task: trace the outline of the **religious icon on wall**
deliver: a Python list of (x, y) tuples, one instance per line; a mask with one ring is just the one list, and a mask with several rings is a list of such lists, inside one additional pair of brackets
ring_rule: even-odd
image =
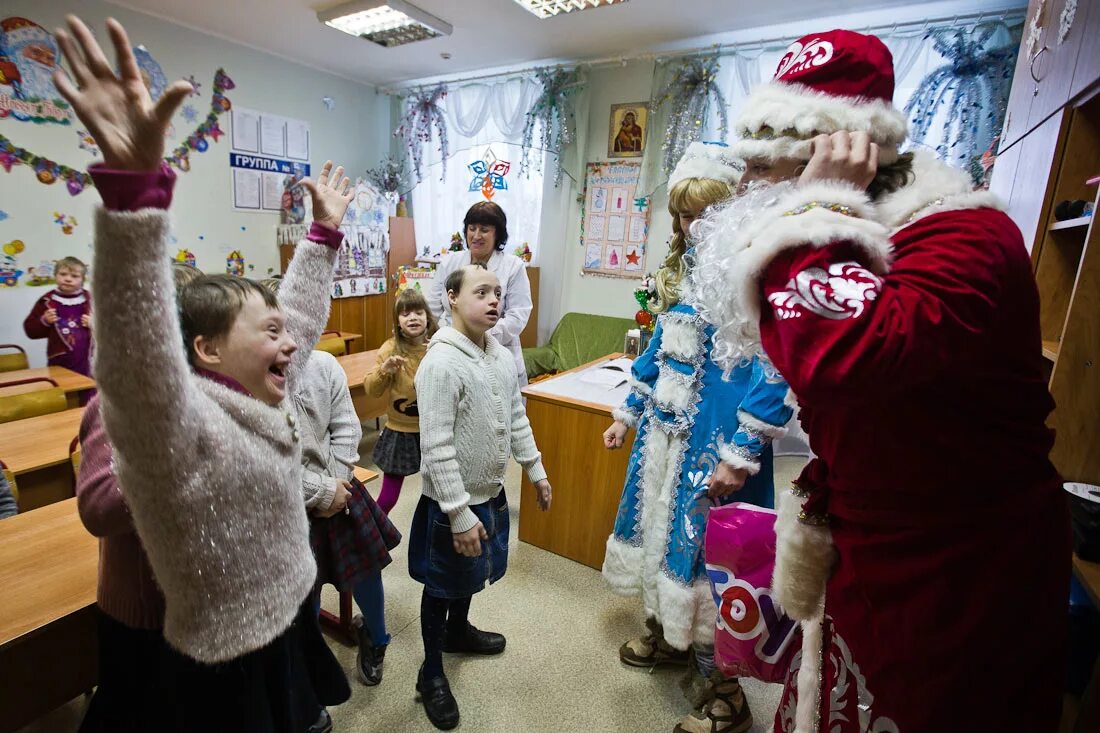
[(629, 103), (613, 105), (611, 109), (608, 156), (614, 158), (639, 157), (643, 155), (645, 143), (646, 127), (648, 123), (648, 105), (644, 103)]

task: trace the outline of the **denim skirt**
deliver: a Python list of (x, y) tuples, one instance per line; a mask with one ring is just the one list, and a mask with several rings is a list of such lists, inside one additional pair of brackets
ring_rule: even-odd
[(432, 596), (442, 598), (462, 598), (471, 596), (503, 577), (507, 568), (510, 519), (506, 495), (503, 488), (496, 497), (487, 502), (469, 507), (484, 527), (489, 539), (482, 542), (482, 551), (479, 557), (467, 557), (455, 552), (449, 518), (436, 501), (422, 495), (415, 513), (409, 535), (409, 570), (412, 578), (425, 585), (425, 591)]

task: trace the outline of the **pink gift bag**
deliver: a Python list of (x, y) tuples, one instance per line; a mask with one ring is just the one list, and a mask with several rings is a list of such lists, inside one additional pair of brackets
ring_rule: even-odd
[(775, 562), (776, 542), (774, 527), (777, 512), (745, 503), (733, 503), (710, 509), (705, 536), (705, 561), (714, 599), (718, 607), (715, 638), (715, 662), (723, 674), (737, 677), (746, 676), (769, 682), (781, 682), (785, 680), (791, 659), (802, 643), (800, 628), (771, 597), (770, 587)]

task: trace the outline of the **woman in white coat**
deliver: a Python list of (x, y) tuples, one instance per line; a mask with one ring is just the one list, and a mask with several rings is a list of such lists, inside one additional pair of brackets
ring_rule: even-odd
[(489, 333), (512, 353), (521, 388), (528, 383), (520, 342), (520, 335), (526, 326), (532, 310), (530, 284), (524, 262), (521, 258), (503, 251), (508, 240), (506, 215), (498, 204), (484, 200), (473, 205), (466, 214), (464, 221), (464, 233), (468, 250), (446, 254), (436, 269), (434, 278), (427, 293), (427, 303), (441, 326), (452, 324), (450, 308), (445, 290), (445, 282), (450, 273), (469, 264), (481, 264), (497, 275), (502, 287), (500, 320)]

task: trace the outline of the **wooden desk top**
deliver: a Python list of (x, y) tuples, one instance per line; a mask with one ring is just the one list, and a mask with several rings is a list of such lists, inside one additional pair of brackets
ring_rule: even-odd
[(47, 367), (5, 372), (0, 372), (0, 385), (11, 382), (34, 378), (46, 378), (53, 379), (64, 392), (69, 393), (95, 388), (95, 380), (65, 368), (56, 366)]
[(347, 377), (349, 387), (353, 392), (357, 389), (362, 389), (364, 378), (377, 361), (378, 349), (336, 357), (341, 364)]
[(0, 596), (0, 648), (63, 617), (95, 603), (98, 561), (98, 541), (85, 530), (78, 517), (76, 499), (72, 498), (0, 521), (0, 588), (4, 589)]
[(361, 334), (340, 331), (338, 333), (340, 338), (348, 342), (361, 338)]
[(354, 475), (361, 483), (366, 484), (378, 477), (379, 473), (359, 466), (355, 466), (353, 471)]
[(56, 413), (0, 424), (0, 459), (17, 475), (69, 461), (69, 447), (72, 439), (78, 435), (84, 408), (75, 408)]
[[(538, 391), (538, 386), (544, 382), (537, 382), (522, 389), (522, 394), (530, 400), (545, 402), (580, 409), (587, 412), (592, 412), (610, 417), (614, 408), (606, 405)], [(543, 381), (548, 382), (565, 375), (572, 374), (583, 371), (593, 366), (624, 356), (622, 352), (615, 352), (567, 371), (558, 373)]]

